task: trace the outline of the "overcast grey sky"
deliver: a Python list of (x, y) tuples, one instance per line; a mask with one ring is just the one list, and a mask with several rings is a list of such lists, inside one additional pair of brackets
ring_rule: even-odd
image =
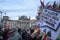
[[(35, 18), (37, 14), (38, 5), (39, 7), (40, 5), (40, 0), (0, 0), (0, 11), (6, 12), (7, 13), (6, 16), (7, 14), (10, 18), (11, 19), (18, 19), (19, 16), (26, 15), (28, 18), (30, 15), (31, 19), (35, 19)], [(50, 1), (51, 1), (52, 4), (54, 2), (52, 1), (56, 1), (54, 0), (44, 0), (44, 2), (45, 4)], [(57, 2), (58, 2), (58, 1), (57, 0)]]

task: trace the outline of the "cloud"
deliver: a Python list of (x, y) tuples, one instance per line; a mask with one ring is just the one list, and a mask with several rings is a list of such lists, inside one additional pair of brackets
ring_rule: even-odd
[[(0, 3), (0, 7), (1, 11), (8, 13), (5, 15), (7, 15), (11, 18), (10, 19), (17, 19), (18, 16), (25, 15), (28, 17), (30, 16), (32, 18), (36, 16), (37, 12), (37, 10), (39, 3), (40, 0), (1, 0)], [(15, 17), (16, 17), (17, 18), (15, 18)]]
[(22, 9), (6, 9), (1, 11), (6, 12), (30, 12), (28, 11), (32, 12), (30, 11), (36, 11), (36, 9), (30, 8), (26, 9), (28, 8), (24, 9), (20, 8)]
[(30, 17), (31, 21), (33, 19), (37, 19), (34, 17)]
[(10, 18), (10, 20), (18, 20), (19, 17), (12, 17), (14, 18)]

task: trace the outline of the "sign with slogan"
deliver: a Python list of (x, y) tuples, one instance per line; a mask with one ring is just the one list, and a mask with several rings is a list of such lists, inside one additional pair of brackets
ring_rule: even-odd
[(40, 19), (45, 22), (48, 27), (52, 29), (57, 30), (57, 29), (60, 24), (60, 13), (52, 10), (47, 9), (43, 9), (43, 11), (41, 15), (40, 14)]

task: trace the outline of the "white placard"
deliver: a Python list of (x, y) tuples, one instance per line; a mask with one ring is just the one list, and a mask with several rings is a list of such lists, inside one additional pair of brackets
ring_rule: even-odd
[(47, 9), (43, 9), (43, 11), (41, 15), (40, 14), (40, 19), (46, 23), (48, 27), (49, 27), (55, 30), (57, 29), (60, 22), (60, 13), (52, 10)]

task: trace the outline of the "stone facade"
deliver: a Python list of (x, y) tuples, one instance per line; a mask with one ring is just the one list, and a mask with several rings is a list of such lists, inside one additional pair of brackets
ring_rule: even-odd
[[(21, 16), (21, 19), (19, 16), (19, 20), (3, 20), (3, 27), (6, 22), (8, 24), (10, 28), (14, 27), (25, 28), (30, 28), (31, 26), (31, 22), (29, 17), (29, 19), (25, 16)], [(6, 17), (6, 19), (7, 19), (7, 18)]]

